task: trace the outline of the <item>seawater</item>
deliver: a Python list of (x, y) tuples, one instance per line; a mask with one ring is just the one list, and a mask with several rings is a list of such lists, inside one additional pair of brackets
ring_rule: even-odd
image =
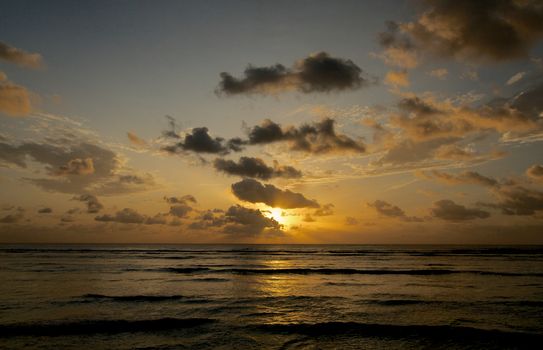
[(0, 250), (0, 348), (5, 349), (331, 349), (464, 349), (539, 348), (543, 342), (543, 246), (395, 246), (333, 245), (1, 245)]

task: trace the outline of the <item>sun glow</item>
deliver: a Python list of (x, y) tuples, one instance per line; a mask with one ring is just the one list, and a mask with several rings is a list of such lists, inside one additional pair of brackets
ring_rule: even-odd
[(273, 219), (277, 221), (279, 224), (284, 225), (288, 224), (288, 222), (287, 217), (283, 216), (283, 210), (279, 208), (272, 208), (268, 213), (268, 217)]

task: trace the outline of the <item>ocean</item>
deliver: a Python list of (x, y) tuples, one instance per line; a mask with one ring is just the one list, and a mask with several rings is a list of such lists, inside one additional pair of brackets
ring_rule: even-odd
[(1, 245), (0, 250), (0, 349), (372, 349), (490, 349), (541, 348), (543, 341), (543, 246), (388, 246), (342, 245)]

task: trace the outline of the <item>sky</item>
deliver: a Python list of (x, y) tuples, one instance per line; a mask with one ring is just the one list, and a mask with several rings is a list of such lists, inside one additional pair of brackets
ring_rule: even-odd
[(543, 3), (535, 0), (472, 1), (468, 0), (400, 1), (86, 1), (1, 1), (0, 7), (0, 243), (311, 243), (408, 244), (543, 244)]

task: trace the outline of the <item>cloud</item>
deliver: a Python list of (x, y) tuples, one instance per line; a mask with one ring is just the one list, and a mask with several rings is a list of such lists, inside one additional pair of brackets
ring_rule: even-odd
[(482, 175), (476, 172), (468, 171), (456, 175), (435, 171), (429, 173), (425, 173), (421, 176), (449, 184), (476, 184), (488, 188), (491, 192), (499, 201), (495, 203), (478, 202), (479, 205), (484, 207), (501, 210), (502, 214), (508, 215), (529, 216), (534, 215), (543, 210), (543, 192), (531, 188), (527, 188), (511, 180), (507, 180), (497, 181), (496, 179)]
[(410, 84), (408, 75), (407, 71), (403, 70), (405, 71), (388, 71), (385, 77), (385, 83), (392, 86), (397, 87), (408, 87)]
[(82, 194), (82, 195), (74, 197), (71, 199), (83, 202), (87, 205), (87, 213), (98, 213), (102, 208), (103, 210), (103, 205), (101, 204), (96, 196), (89, 194)]
[(431, 76), (436, 78), (440, 80), (445, 80), (447, 77), (449, 73), (447, 69), (445, 68), (439, 68), (437, 69), (431, 70), (428, 74)]
[(67, 165), (60, 166), (58, 170), (52, 174), (62, 176), (65, 175), (88, 175), (94, 173), (94, 166), (92, 158), (87, 158), (83, 159), (78, 158), (68, 161)]
[(380, 42), (385, 49), (400, 48), (407, 52), (428, 53), (435, 56), (456, 58), (463, 60), (488, 61), (502, 61), (527, 57), (531, 48), (540, 40), (543, 34), (543, 8), (538, 0), (517, 1), (513, 0), (494, 1), (448, 0), (437, 0), (435, 1), (423, 1), (423, 10), (416, 20), (412, 22), (398, 24), (388, 24), (387, 30), (380, 35)]
[(48, 214), (53, 212), (52, 208), (46, 207), (44, 208), (42, 208), (38, 210), (38, 213), (43, 214)]
[(394, 218), (398, 218), (407, 222), (419, 222), (423, 221), (423, 219), (416, 217), (407, 216), (403, 210), (397, 206), (391, 204), (385, 201), (377, 200), (372, 203), (367, 203), (368, 206), (376, 210), (380, 215)]
[(423, 176), (430, 179), (434, 179), (447, 184), (451, 184), (455, 185), (460, 184), (473, 184), (491, 188), (500, 186), (499, 182), (495, 179), (490, 177), (485, 176), (473, 171), (467, 171), (454, 175), (434, 170), (428, 173), (422, 173), (422, 177)]
[(245, 179), (237, 183), (232, 184), (231, 188), (234, 195), (241, 200), (253, 203), (263, 203), (271, 207), (277, 207), (285, 209), (300, 208), (305, 208), (309, 207), (318, 208), (319, 204), (314, 200), (310, 200), (304, 197), (302, 194), (293, 192), (289, 190), (282, 190), (270, 184), (266, 184), (264, 185), (257, 181), (252, 179)]
[(543, 192), (518, 185), (513, 184), (511, 185), (505, 185), (493, 191), (494, 193), (499, 199), (499, 203), (478, 203), (481, 205), (489, 208), (500, 209), (503, 214), (507, 215), (528, 216), (532, 216), (543, 210)]
[(6, 80), (0, 80), (0, 112), (15, 117), (28, 115), (32, 110), (32, 106), (30, 92), (24, 87), (15, 84)]
[(196, 204), (197, 202), (196, 198), (194, 196), (190, 195), (185, 195), (181, 197), (164, 197), (164, 199), (167, 203), (172, 204), (186, 204), (190, 202)]
[(543, 166), (539, 164), (535, 164), (531, 166), (526, 170), (526, 175), (531, 178), (537, 181), (543, 181)]
[(274, 162), (274, 167), (267, 166), (265, 162), (260, 158), (246, 157), (241, 157), (237, 163), (232, 160), (227, 160), (219, 158), (214, 161), (214, 165), (215, 169), (230, 175), (235, 175), (244, 177), (259, 178), (257, 179), (267, 180), (278, 177), (285, 178), (299, 178), (302, 176), (302, 172), (290, 166), (281, 166)]
[(164, 199), (167, 203), (172, 204), (170, 207), (169, 214), (179, 218), (183, 218), (187, 217), (189, 213), (193, 211), (193, 208), (190, 203), (194, 204), (198, 203), (195, 197), (191, 195), (186, 195), (181, 197), (164, 197)]
[(102, 195), (108, 195), (144, 191), (157, 186), (151, 174), (140, 175), (122, 170), (122, 165), (116, 153), (104, 146), (86, 141), (77, 141), (74, 136), (74, 140), (63, 138), (53, 139), (49, 138), (42, 142), (26, 142), (19, 144), (0, 142), (0, 165), (28, 168), (28, 158), (43, 165), (48, 177), (39, 177), (25, 178), (26, 181), (48, 191), (75, 194), (84, 192)]
[(166, 221), (160, 213), (152, 217), (147, 216), (139, 213), (135, 210), (130, 208), (125, 208), (112, 215), (106, 214), (100, 216), (96, 216), (95, 219), (96, 221), (107, 222), (113, 222), (125, 224), (144, 224), (149, 225), (162, 224), (166, 224)]
[(345, 218), (345, 225), (352, 226), (357, 225), (359, 223), (358, 219), (357, 219), (353, 217), (348, 216), (346, 217)]
[(430, 209), (431, 214), (436, 217), (444, 220), (451, 221), (462, 221), (471, 220), (479, 218), (483, 218), (482, 219), (490, 217), (490, 213), (479, 209), (473, 208), (466, 208), (465, 206), (457, 204), (451, 200), (446, 199), (435, 202), (433, 208)]
[(328, 203), (317, 209), (313, 212), (313, 215), (318, 216), (329, 216), (334, 214), (334, 209), (333, 211), (334, 206), (332, 203)]
[(372, 203), (368, 203), (368, 207), (369, 206), (375, 209), (379, 214), (390, 217), (401, 217), (405, 216), (405, 212), (400, 208), (397, 206), (392, 205), (384, 201), (380, 200), (377, 200)]
[(526, 74), (526, 72), (518, 72), (509, 79), (505, 84), (509, 86), (512, 85), (518, 82), (523, 79), (523, 78)]
[(245, 69), (243, 78), (236, 78), (225, 72), (221, 73), (221, 80), (216, 91), (219, 94), (229, 95), (246, 94), (274, 94), (293, 90), (305, 93), (353, 90), (370, 83), (368, 78), (364, 76), (364, 72), (350, 60), (332, 57), (325, 52), (321, 52), (311, 55), (299, 61), (290, 69), (280, 64), (268, 67), (255, 67), (250, 65)]
[(131, 144), (136, 147), (140, 148), (147, 147), (147, 142), (141, 138), (136, 135), (135, 133), (131, 132), (127, 132), (127, 136)]
[(172, 138), (177, 139), (182, 138), (183, 140), (173, 145), (166, 146), (162, 148), (165, 151), (171, 153), (176, 153), (190, 151), (197, 153), (222, 154), (226, 154), (232, 151), (236, 151), (240, 150), (235, 141), (231, 142), (226, 142), (222, 137), (213, 137), (209, 135), (207, 127), (197, 127), (199, 128), (194, 128), (189, 132), (182, 136), (175, 133), (171, 134), (164, 134)]
[(24, 214), (25, 210), (23, 208), (19, 207), (15, 209), (15, 212), (9, 214), (1, 218), (0, 219), (0, 223), (7, 224), (17, 223), (23, 220), (24, 218)]
[(217, 210), (209, 210), (201, 215), (198, 220), (189, 225), (189, 228), (194, 229), (220, 228), (223, 233), (239, 235), (257, 235), (265, 233), (274, 234), (282, 234), (281, 226), (275, 219), (266, 217), (261, 210), (248, 208), (238, 205), (230, 206), (227, 211)]
[(335, 120), (326, 118), (321, 121), (310, 124), (304, 124), (298, 127), (290, 127), (282, 128), (279, 124), (267, 119), (260, 125), (255, 126), (248, 130), (248, 144), (252, 145), (267, 144), (279, 142), (288, 142), (290, 150), (317, 154), (334, 153), (351, 152), (364, 153), (366, 148), (362, 141), (353, 139), (343, 134), (338, 134), (335, 130)]
[(43, 66), (42, 56), (37, 53), (29, 53), (23, 50), (9, 45), (9, 44), (0, 41), (0, 59), (8, 62), (16, 64), (23, 67), (35, 69), (39, 68)]

